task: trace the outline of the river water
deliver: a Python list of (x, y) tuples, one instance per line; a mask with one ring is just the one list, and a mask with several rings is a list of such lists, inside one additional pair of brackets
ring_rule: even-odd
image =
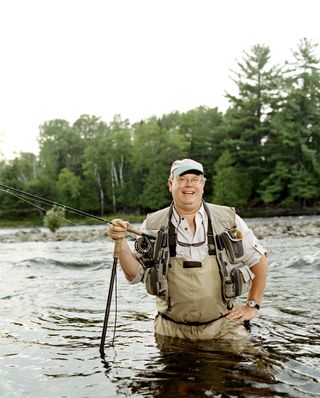
[(99, 348), (112, 264), (113, 243), (107, 239), (94, 242), (69, 241), (49, 242), (0, 243), (0, 396), (5, 397), (239, 397), (320, 397), (320, 237), (271, 237), (261, 240), (269, 252), (269, 274), (264, 303), (258, 317), (252, 322), (252, 341), (247, 344), (215, 341), (195, 342), (155, 338), (153, 331), (154, 299), (145, 292), (142, 284), (130, 286), (119, 269), (106, 339), (105, 360), (100, 359)]

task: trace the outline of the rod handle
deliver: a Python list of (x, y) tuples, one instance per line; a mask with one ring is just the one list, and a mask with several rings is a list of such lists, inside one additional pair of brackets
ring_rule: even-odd
[(121, 253), (121, 249), (122, 239), (118, 239), (116, 240), (115, 240), (113, 256), (114, 259), (119, 259), (120, 253)]
[(132, 233), (136, 235), (141, 235), (141, 231), (132, 227), (130, 224), (127, 229), (127, 231)]
[[(129, 223), (127, 230), (127, 231), (139, 236), (142, 235), (141, 231), (138, 229), (133, 228)], [(109, 224), (114, 225), (112, 222), (108, 222)]]

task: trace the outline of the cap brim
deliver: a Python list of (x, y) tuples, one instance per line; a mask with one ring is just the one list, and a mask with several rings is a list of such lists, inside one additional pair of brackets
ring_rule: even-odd
[(202, 174), (203, 174), (203, 170), (198, 169), (193, 167), (192, 168), (189, 166), (181, 166), (174, 170), (173, 173), (174, 176), (178, 176), (187, 172), (191, 172), (189, 173), (193, 172), (191, 171), (196, 172)]

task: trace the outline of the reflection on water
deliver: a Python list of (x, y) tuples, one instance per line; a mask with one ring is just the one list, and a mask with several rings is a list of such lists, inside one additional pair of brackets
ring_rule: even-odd
[(253, 346), (241, 346), (241, 343), (237, 344), (223, 343), (216, 341), (189, 342), (157, 336), (156, 340), (160, 353), (158, 357), (147, 363), (142, 371), (137, 373), (129, 385), (131, 391), (136, 392), (146, 391), (150, 393), (150, 380), (154, 396), (174, 397), (178, 396), (193, 397), (208, 397), (220, 394), (237, 396), (240, 391), (242, 395), (249, 395), (268, 396), (273, 394), (269, 386), (275, 384), (274, 371), (269, 360), (260, 350)]
[[(268, 238), (263, 243), (269, 249), (270, 271), (265, 301), (259, 316), (252, 324), (252, 340), (250, 344), (213, 341), (192, 342), (153, 336), (153, 316), (155, 309), (153, 298), (145, 293), (142, 285), (130, 286), (119, 271), (117, 280), (117, 314), (113, 303), (106, 340), (106, 358), (103, 362), (98, 355), (108, 288), (108, 278), (111, 271), (113, 246), (112, 242), (49, 242), (9, 244), (0, 244), (0, 397), (118, 397), (125, 396), (148, 397), (280, 397), (308, 397), (319, 396), (320, 366), (320, 293), (319, 284), (320, 262), (320, 238), (294, 238), (276, 239)], [(115, 345), (112, 344), (115, 316), (117, 315)]]

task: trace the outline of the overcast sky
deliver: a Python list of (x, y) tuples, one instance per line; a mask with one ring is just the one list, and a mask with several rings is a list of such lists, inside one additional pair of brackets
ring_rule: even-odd
[(203, 105), (226, 110), (225, 90), (231, 91), (234, 87), (230, 77), (230, 71), (242, 57), (244, 50), (249, 50), (255, 44), (264, 44), (270, 46), (273, 62), (281, 62), (288, 59), (301, 38), (306, 37), (316, 43), (320, 43), (319, 17), (320, 13), (320, 0), (95, 0), (0, 0), (0, 150), (7, 159), (22, 151), (38, 152), (37, 137), (39, 133), (39, 126), (46, 121), (59, 118), (65, 119), (72, 123), (83, 114), (94, 115), (109, 123), (117, 113), (133, 122), (155, 115), (159, 116), (177, 110), (182, 112)]

